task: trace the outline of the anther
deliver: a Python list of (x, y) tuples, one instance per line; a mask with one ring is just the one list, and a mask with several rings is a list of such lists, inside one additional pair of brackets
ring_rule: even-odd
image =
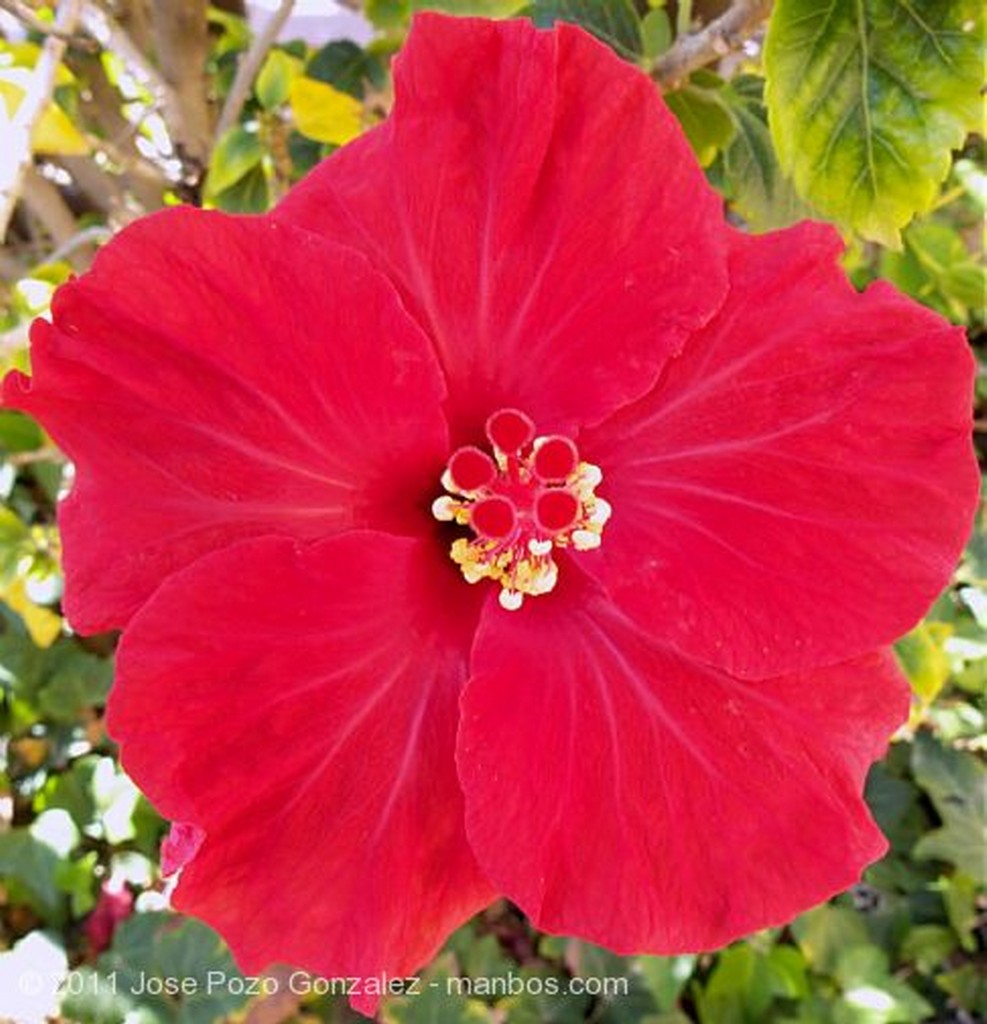
[(459, 507), (459, 503), (453, 498), (447, 495), (443, 495), (435, 499), (432, 504), (431, 509), (433, 517), (437, 520), (447, 522), (455, 520), (455, 510)]

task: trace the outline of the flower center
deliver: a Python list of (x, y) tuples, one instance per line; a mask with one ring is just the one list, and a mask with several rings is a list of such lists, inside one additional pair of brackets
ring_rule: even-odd
[(600, 546), (602, 530), (612, 512), (608, 503), (593, 493), (603, 478), (600, 468), (580, 460), (576, 444), (561, 435), (536, 436), (534, 421), (517, 409), (502, 409), (487, 420), (486, 431), (493, 455), (473, 445), (459, 448), (451, 456), (440, 481), (447, 492), (433, 501), (432, 512), (436, 519), (471, 527), (474, 537), (456, 539), (449, 552), (470, 584), (487, 578), (501, 584), (500, 603), (506, 610), (517, 610), (525, 597), (546, 594), (556, 586), (559, 569), (553, 557), (555, 549), (591, 550)]

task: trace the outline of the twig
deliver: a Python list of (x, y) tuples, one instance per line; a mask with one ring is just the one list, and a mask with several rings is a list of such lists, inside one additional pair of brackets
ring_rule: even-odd
[[(65, 455), (53, 445), (46, 445), (36, 450), (9, 454), (5, 457), (5, 461), (13, 466), (26, 466), (41, 462), (48, 462), (65, 463), (67, 460)], [(27, 339), (25, 336), (24, 341), (26, 346)], [(22, 344), (19, 348), (26, 347)]]
[(680, 37), (671, 48), (657, 60), (651, 76), (664, 86), (674, 85), (696, 70), (727, 54), (738, 46), (755, 31), (757, 27), (767, 19), (772, 6), (772, 0), (734, 0), (733, 4), (721, 15), (698, 32)]
[(76, 231), (75, 217), (56, 186), (42, 175), (32, 163), (25, 168), (22, 186), (22, 199), (26, 207), (40, 222), (51, 238), (55, 245), (60, 245), (67, 241)]
[(227, 131), (236, 124), (250, 91), (251, 87), (267, 53), (293, 10), (295, 0), (281, 0), (280, 4), (268, 20), (264, 27), (255, 37), (246, 53), (240, 59), (234, 80), (217, 124), (215, 137), (217, 141)]
[(65, 53), (67, 44), (64, 36), (74, 33), (80, 14), (81, 0), (61, 0), (58, 6), (54, 24), (59, 33), (46, 38), (32, 74), (31, 81), (9, 124), (5, 159), (0, 162), (0, 241), (4, 238), (23, 185), (24, 177), (32, 158), (32, 134), (36, 125), (52, 99), (57, 69)]
[(46, 262), (55, 263), (66, 259), (79, 249), (91, 245), (104, 243), (110, 239), (114, 233), (112, 229), (108, 227), (96, 225), (82, 230), (67, 240), (50, 254)]
[(161, 109), (167, 108), (172, 100), (171, 89), (158, 70), (152, 65), (126, 32), (111, 16), (94, 2), (84, 2), (80, 18), (82, 29), (106, 51), (112, 53), (121, 60), (129, 72), (151, 95), (155, 106)]
[(29, 30), (45, 36), (52, 36), (63, 39), (71, 45), (89, 48), (91, 43), (73, 32), (67, 32), (57, 27), (54, 23), (42, 19), (25, 3), (20, 0), (0, 0), (0, 9), (6, 10), (10, 14)]
[(163, 113), (167, 129), (183, 168), (183, 177), (194, 193), (209, 156), (212, 136), (212, 113), (208, 102), (209, 86), (207, 67), (209, 40), (207, 0), (168, 0), (152, 3), (151, 10), (155, 50), (162, 76), (170, 88), (171, 98)]

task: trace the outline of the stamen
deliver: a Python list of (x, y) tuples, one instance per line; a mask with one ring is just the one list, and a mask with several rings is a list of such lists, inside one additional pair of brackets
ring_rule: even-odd
[(510, 590), (505, 588), (500, 591), (499, 598), (499, 603), (505, 610), (512, 611), (516, 611), (522, 606), (524, 598), (523, 594), (517, 591)]
[(587, 530), (575, 530), (572, 535), (572, 541), (573, 545), (577, 550), (584, 551), (592, 550), (598, 548), (601, 544), (601, 538), (600, 534)]
[(556, 548), (580, 552), (600, 547), (602, 530), (612, 513), (609, 503), (594, 494), (603, 477), (599, 467), (580, 461), (577, 446), (567, 437), (552, 435), (535, 438), (535, 423), (519, 409), (500, 409), (487, 420), (486, 431), (495, 457), (473, 446), (460, 447), (451, 455), (441, 481), (448, 493), (432, 502), (433, 517), (443, 522), (452, 522), (472, 529), (474, 537), (456, 539), (449, 552), (470, 584), (487, 578), (500, 584), (499, 602), (505, 610), (520, 609), (526, 596), (544, 595), (556, 587), (559, 571), (553, 555)]
[(433, 517), (440, 521), (453, 521), (459, 504), (455, 499), (448, 495), (443, 495), (434, 500), (431, 507)]

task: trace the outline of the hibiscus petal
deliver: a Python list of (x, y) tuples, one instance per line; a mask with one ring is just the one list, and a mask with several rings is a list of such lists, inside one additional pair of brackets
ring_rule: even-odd
[(961, 331), (881, 283), (856, 294), (837, 265), (840, 242), (830, 228), (809, 224), (759, 239), (736, 234), (731, 263), (731, 295), (715, 319), (692, 339), (646, 398), (580, 438), (580, 450), (604, 471), (600, 492), (614, 507), (601, 552), (585, 561), (621, 607), (650, 631), (692, 657), (752, 679), (842, 661), (891, 641), (915, 624), (946, 583), (969, 531), (978, 496), (978, 478), (969, 437), (973, 362)]
[[(476, 604), (446, 606), (445, 563), (429, 543), (358, 530), (306, 547), (281, 537), (250, 540), (204, 557), (167, 581), (134, 618), (123, 639), (108, 720), (127, 770), (162, 813), (206, 834), (201, 846), (183, 869), (175, 905), (209, 922), (224, 936), (244, 969), (254, 973), (276, 959), (327, 976), (407, 976), (429, 959), (448, 933), (494, 897), (466, 844), (454, 757), (458, 707)], [(370, 1013), (375, 1000), (363, 999), (358, 1008)]]
[(521, 407), (547, 431), (596, 420), (647, 390), (664, 361), (679, 349), (687, 332), (707, 320), (723, 298), (725, 238), (720, 201), (707, 185), (675, 120), (665, 108), (652, 81), (578, 28), (564, 24), (551, 32), (537, 30), (526, 20), (495, 22), (420, 14), (395, 65), (396, 108), (387, 123), (332, 156), (286, 197), (273, 215), (361, 249), (396, 282), (408, 306), (433, 338), (450, 387), (451, 420), (458, 441), (476, 441), (486, 417), (499, 407)]
[(281, 533), (303, 538), (317, 538), (356, 525), (402, 530), (427, 515), (413, 505), (430, 464), (438, 475), (448, 448), (441, 410), (442, 383), (429, 343), (404, 311), (391, 285), (359, 254), (272, 221), (177, 208), (130, 226), (101, 252), (92, 271), (57, 292), (51, 324), (38, 320), (32, 333), (33, 378), (12, 374), (4, 381), (3, 402), (37, 417), (76, 464), (77, 480), (60, 513), (68, 577), (67, 608), (74, 627), (86, 632), (122, 626), (165, 576), (209, 550), (250, 535)]
[(647, 636), (569, 566), (560, 593), (508, 615), (492, 603), (484, 615), (473, 656), (473, 676), (463, 694), (457, 765), (466, 795), (467, 834), (488, 877), (544, 930), (581, 936), (619, 952), (671, 953), (716, 948), (748, 932), (780, 923), (849, 886), (887, 846), (860, 799), (865, 773), (907, 711), (907, 690), (889, 654), (879, 653), (809, 674), (749, 682), (689, 661)]

